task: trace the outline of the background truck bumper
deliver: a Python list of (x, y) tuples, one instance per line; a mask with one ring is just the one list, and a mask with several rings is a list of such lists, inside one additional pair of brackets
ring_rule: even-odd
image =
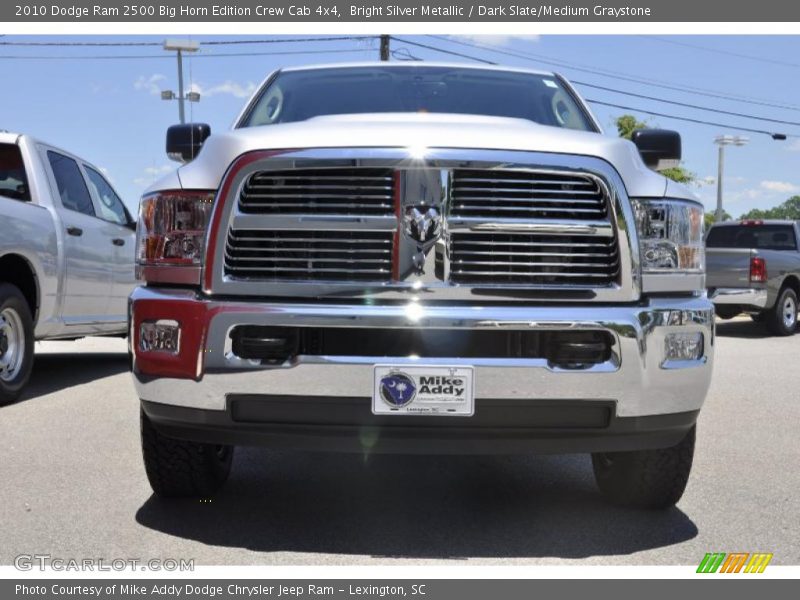
[[(707, 298), (651, 298), (635, 305), (527, 306), (398, 305), (284, 304), (207, 299), (189, 292), (139, 288), (132, 297), (131, 340), (134, 352), (134, 381), (146, 415), (168, 435), (215, 443), (258, 444), (314, 449), (428, 452), (603, 451), (665, 446), (677, 443), (695, 420), (709, 386), (713, 361), (714, 333), (713, 307)], [(604, 331), (614, 341), (607, 360), (585, 368), (565, 369), (544, 358), (352, 356), (298, 355), (278, 365), (242, 359), (234, 355), (229, 332), (242, 325), (341, 329), (342, 337), (355, 327), (391, 330), (447, 330), (453, 333), (480, 331)], [(376, 416), (370, 411), (374, 364), (411, 365), (469, 365), (474, 367), (475, 411), (474, 417)], [(139, 337), (140, 323), (162, 319), (177, 322), (181, 328), (179, 353), (142, 352)], [(703, 353), (695, 360), (673, 361), (665, 359), (666, 336), (676, 333), (701, 333), (703, 338)]]
[(712, 293), (710, 298), (714, 305), (734, 305), (749, 306), (763, 308), (767, 306), (768, 300), (768, 293), (767, 289), (744, 288), (717, 288)]

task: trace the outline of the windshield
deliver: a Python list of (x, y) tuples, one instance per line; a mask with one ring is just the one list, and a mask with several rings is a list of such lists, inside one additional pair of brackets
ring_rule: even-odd
[(706, 242), (707, 248), (738, 248), (747, 249), (751, 248), (769, 250), (796, 250), (797, 248), (794, 230), (793, 226), (788, 225), (747, 225), (714, 227), (710, 229)]
[(454, 67), (387, 66), (314, 69), (282, 72), (261, 92), (240, 125), (246, 127), (301, 121), (323, 115), (395, 112), (430, 113), (449, 113), (519, 118), (550, 126), (588, 131), (596, 131), (586, 113), (555, 76), (497, 70)]

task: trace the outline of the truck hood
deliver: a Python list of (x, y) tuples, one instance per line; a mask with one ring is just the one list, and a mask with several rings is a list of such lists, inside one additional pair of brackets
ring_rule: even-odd
[[(238, 129), (210, 136), (196, 159), (178, 170), (181, 186), (188, 189), (217, 189), (228, 166), (239, 155), (253, 150), (353, 147), (410, 148), (428, 147), (433, 148), (504, 150), (590, 156), (605, 160), (618, 171), (631, 197), (663, 197), (667, 190), (667, 179), (644, 166), (635, 146), (627, 140), (594, 133), (545, 126), (521, 119), (467, 115), (403, 113), (381, 113), (316, 117), (300, 122)], [(690, 191), (682, 186), (670, 186), (670, 192), (682, 198), (697, 199)], [(152, 190), (165, 189), (161, 184), (175, 183), (175, 179), (168, 176), (153, 186)]]

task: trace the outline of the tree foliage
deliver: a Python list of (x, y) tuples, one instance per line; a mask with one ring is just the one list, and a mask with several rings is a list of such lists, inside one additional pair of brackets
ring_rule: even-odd
[[(649, 124), (645, 121), (638, 121), (634, 115), (625, 114), (617, 118), (615, 122), (619, 136), (626, 139), (630, 140), (635, 131), (648, 128)], [(697, 182), (697, 175), (682, 166), (678, 166), (660, 171), (662, 175), (674, 181), (684, 184), (692, 184)]]
[[(715, 222), (715, 211), (710, 210), (705, 212), (704, 217), (705, 229), (708, 230), (711, 225)], [(727, 211), (723, 211), (723, 221), (728, 221), (733, 219), (732, 215), (730, 215)]]
[(800, 196), (796, 195), (788, 199), (778, 206), (767, 209), (761, 209), (755, 208), (746, 213), (741, 216), (742, 219), (777, 219), (800, 220)]

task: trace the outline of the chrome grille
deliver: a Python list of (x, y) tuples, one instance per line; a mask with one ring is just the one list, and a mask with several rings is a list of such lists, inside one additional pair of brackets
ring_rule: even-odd
[(324, 168), (263, 171), (256, 172), (248, 178), (242, 188), (239, 199), (239, 210), (246, 214), (327, 214), (383, 216), (394, 214), (393, 185), (393, 170), (382, 168), (346, 168)]
[(327, 148), (289, 151), (258, 160), (229, 175), (230, 194), (222, 206), (220, 236), (210, 248), (215, 258), (208, 290), (221, 295), (263, 295), (266, 289), (274, 297), (402, 302), (412, 295), (431, 301), (532, 301), (532, 291), (541, 290), (548, 299), (603, 302), (634, 301), (639, 297), (627, 218), (627, 193), (619, 175), (606, 161), (591, 157), (511, 151), (428, 148), (423, 160), (402, 148)]
[(615, 282), (619, 273), (619, 256), (615, 237), (606, 237), (504, 233), (477, 233), (469, 232), (451, 234), (451, 281), (463, 284), (535, 284), (549, 286), (606, 286)]
[(468, 217), (492, 219), (501, 218), (521, 218), (593, 220), (606, 218), (608, 207), (603, 191), (595, 180), (587, 176), (536, 171), (470, 170), (457, 169), (453, 171), (450, 215), (456, 217)]
[(238, 279), (279, 280), (351, 281), (386, 281), (390, 279), (392, 271), (393, 232), (351, 231), (335, 231), (230, 229), (227, 239), (224, 261), (225, 274)]

